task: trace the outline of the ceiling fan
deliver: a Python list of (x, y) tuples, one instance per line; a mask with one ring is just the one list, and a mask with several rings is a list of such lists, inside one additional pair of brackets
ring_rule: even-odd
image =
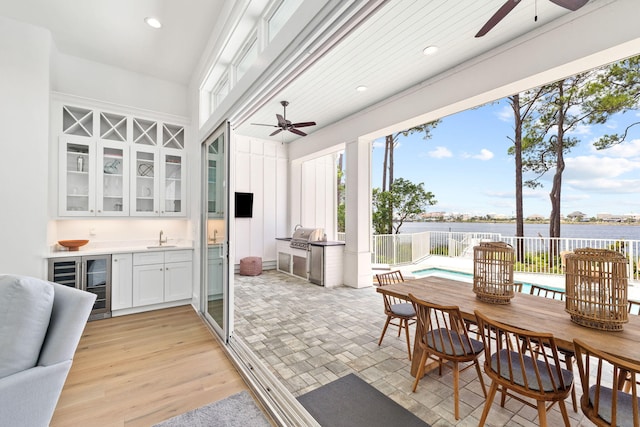
[[(489, 20), (485, 24), (475, 36), (476, 38), (484, 36), (487, 33), (514, 9), (522, 0), (507, 0)], [(573, 11), (577, 10), (586, 4), (590, 0), (548, 0), (557, 5)]]
[(302, 136), (308, 135), (297, 128), (304, 127), (315, 126), (317, 122), (305, 122), (293, 123), (286, 119), (286, 108), (290, 103), (287, 101), (281, 101), (280, 103), (284, 108), (283, 115), (276, 114), (277, 121), (277, 125), (273, 125), (256, 123), (252, 123), (252, 125), (267, 126), (273, 127), (277, 127), (278, 129), (271, 133), (269, 136), (273, 136), (277, 134), (282, 131), (289, 131), (295, 134)]

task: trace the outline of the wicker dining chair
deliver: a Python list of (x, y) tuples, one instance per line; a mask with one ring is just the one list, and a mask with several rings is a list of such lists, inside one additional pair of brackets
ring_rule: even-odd
[[(417, 315), (417, 322), (416, 345), (420, 346), (422, 353), (418, 372), (415, 378), (412, 391), (416, 391), (419, 382), (424, 373), (425, 365), (428, 359), (436, 360), (439, 365), (439, 374), (442, 375), (442, 366), (450, 366), (453, 371), (454, 405), (455, 420), (459, 419), (459, 374), (474, 365), (485, 397), (487, 396), (478, 358), (482, 353), (484, 345), (480, 341), (470, 338), (463, 318), (457, 306), (440, 306), (417, 298), (413, 295), (409, 294)], [(466, 366), (460, 369), (460, 364), (471, 362)]]
[[(640, 380), (640, 363), (623, 360), (613, 355), (597, 349), (576, 338), (574, 344), (583, 391), (581, 399), (581, 408), (586, 417), (598, 426), (609, 426), (636, 427), (640, 425), (639, 408), (640, 404), (638, 380)], [(626, 373), (630, 377), (633, 388), (628, 392), (622, 391), (619, 383)]]
[[(405, 333), (407, 345), (408, 357), (411, 361), (411, 350), (409, 326), (415, 323), (416, 313), (411, 303), (405, 300), (388, 295), (383, 294), (384, 308), (384, 312), (387, 316), (378, 344), (380, 347), (388, 327), (390, 324), (398, 327), (398, 337), (405, 328)], [(383, 287), (391, 284), (403, 282), (404, 278), (399, 270), (395, 270), (387, 273), (376, 274), (376, 278), (379, 286)], [(393, 322), (397, 319), (397, 323)]]
[[(482, 333), (485, 356), (484, 371), (491, 378), (492, 382), (479, 425), (484, 426), (496, 393), (500, 388), (502, 393), (501, 404), (504, 408), (507, 395), (538, 410), (540, 426), (547, 426), (546, 413), (557, 401), (566, 427), (570, 424), (564, 400), (570, 395), (573, 385), (573, 373), (566, 369), (561, 368), (556, 344), (552, 334), (532, 332), (508, 326), (489, 318), (476, 310), (475, 314)], [(537, 345), (544, 345), (550, 351), (540, 352), (535, 350)], [(536, 400), (535, 404), (526, 398)], [(547, 408), (545, 402), (552, 402)]]
[(539, 296), (547, 298), (560, 300), (565, 301), (565, 292), (561, 290), (547, 288), (545, 287), (532, 284), (530, 287), (530, 294), (532, 295)]
[[(565, 292), (561, 290), (548, 288), (541, 286), (532, 284), (530, 288), (530, 294), (537, 296), (564, 301), (566, 296)], [(574, 373), (573, 362), (575, 358), (574, 351), (563, 349), (558, 350), (567, 369)], [(578, 401), (575, 388), (573, 388), (571, 393), (572, 397), (572, 405), (574, 412), (578, 413)]]

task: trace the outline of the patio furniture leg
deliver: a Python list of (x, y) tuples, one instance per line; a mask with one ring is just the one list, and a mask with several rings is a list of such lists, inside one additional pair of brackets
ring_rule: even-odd
[(459, 388), (458, 390), (459, 384), (459, 376), (458, 363), (454, 361), (453, 368), (453, 375), (454, 397), (454, 415), (456, 420), (459, 420)]
[(566, 407), (564, 400), (559, 400), (558, 403), (560, 407), (561, 412), (563, 417), (564, 422), (566, 427), (570, 427), (570, 423)]
[(406, 319), (404, 321), (405, 325), (406, 341), (407, 343), (408, 355), (410, 362), (412, 358), (411, 351), (410, 338), (409, 327), (409, 323), (408, 319)]
[(423, 351), (420, 362), (418, 372), (415, 378), (415, 380), (413, 386), (412, 392), (415, 392), (417, 388), (418, 384), (424, 373), (425, 364), (428, 356), (428, 353), (425, 351)]
[(539, 423), (540, 427), (547, 427), (546, 412), (546, 406), (544, 401), (537, 401), (537, 406), (539, 419)]
[(487, 398), (487, 393), (479, 362), (476, 359), (474, 363), (481, 385), (482, 389), (485, 399)]
[(387, 316), (387, 318), (383, 329), (378, 343), (379, 347), (381, 344), (383, 339), (390, 322), (391, 318), (391, 316)]
[(490, 389), (485, 404), (481, 418), (478, 425), (479, 427), (483, 427), (485, 423), (498, 387), (498, 384), (494, 381), (492, 381)]

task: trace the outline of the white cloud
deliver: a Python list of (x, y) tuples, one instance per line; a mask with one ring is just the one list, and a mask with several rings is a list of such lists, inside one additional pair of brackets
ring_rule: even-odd
[(384, 148), (385, 146), (385, 141), (382, 139), (378, 139), (380, 140), (375, 140), (372, 145), (374, 149), (375, 148)]
[(451, 151), (445, 147), (441, 146), (437, 146), (434, 150), (428, 152), (429, 157), (436, 158), (446, 158), (453, 157), (453, 155)]
[(592, 155), (588, 156), (579, 156), (565, 159), (566, 166), (564, 177), (568, 180), (583, 180), (587, 181), (602, 178), (614, 178), (631, 171), (640, 170), (640, 161), (634, 161), (621, 157), (606, 157)]
[(605, 154), (612, 157), (621, 157), (629, 159), (640, 158), (640, 139), (637, 139), (621, 143), (606, 149), (602, 150), (598, 150), (591, 144), (591, 152), (597, 153), (601, 155)]
[(637, 190), (640, 186), (640, 179), (628, 180), (624, 180), (604, 178), (596, 178), (598, 179), (584, 180), (567, 180), (566, 184), (577, 190), (587, 191), (591, 193), (618, 194), (637, 194), (638, 190)]
[(490, 151), (486, 149), (481, 149), (480, 153), (476, 154), (472, 154), (465, 152), (461, 154), (462, 159), (463, 158), (471, 158), (485, 161), (493, 158), (494, 154)]
[(490, 151), (486, 149), (481, 149), (480, 153), (473, 156), (472, 157), (476, 159), (482, 160), (484, 161), (492, 159), (494, 156), (494, 154)]

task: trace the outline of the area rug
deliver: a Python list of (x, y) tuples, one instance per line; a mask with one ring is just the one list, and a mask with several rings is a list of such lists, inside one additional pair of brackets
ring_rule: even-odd
[(298, 400), (316, 420), (322, 427), (387, 427), (392, 426), (415, 427), (429, 427), (429, 425), (354, 374), (350, 374), (298, 397)]
[(153, 427), (211, 427), (215, 426), (234, 427), (271, 427), (271, 425), (258, 407), (249, 393), (245, 391), (243, 391), (226, 398), (166, 420)]

